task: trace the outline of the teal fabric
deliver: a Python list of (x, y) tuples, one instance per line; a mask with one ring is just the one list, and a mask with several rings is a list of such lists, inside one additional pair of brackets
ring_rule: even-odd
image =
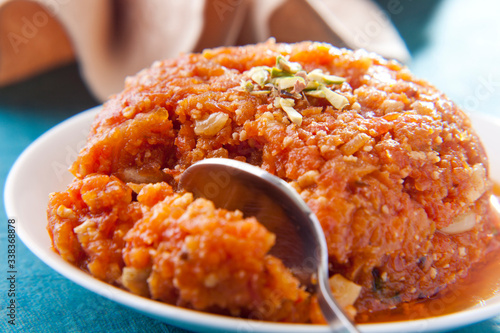
[[(497, 16), (500, 11), (500, 2), (493, 0), (468, 1), (464, 0), (444, 1), (378, 0), (381, 7), (387, 10), (400, 31), (414, 57), (409, 65), (415, 74), (432, 82), (460, 104), (472, 112), (481, 112), (500, 117), (500, 70), (497, 60), (500, 54), (500, 21)], [(0, 332), (186, 332), (180, 329), (162, 323), (100, 297), (74, 284), (53, 271), (31, 253), (21, 242), (17, 241), (17, 300), (19, 304), (15, 328), (8, 324), (5, 299), (8, 287), (6, 255), (7, 247), (7, 218), (5, 211), (0, 210), (0, 289), (1, 295)], [(98, 104), (87, 91), (80, 78), (75, 64), (49, 72), (25, 82), (0, 89), (0, 187), (3, 189), (8, 171), (22, 150), (49, 128), (76, 113), (87, 109)], [(500, 317), (454, 331), (459, 333), (472, 332), (483, 333), (500, 332)], [(0, 197), (3, 203), (3, 190)]]

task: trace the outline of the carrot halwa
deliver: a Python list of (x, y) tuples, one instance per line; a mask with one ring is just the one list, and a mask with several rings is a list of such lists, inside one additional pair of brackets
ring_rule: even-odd
[[(360, 50), (352, 51), (318, 43), (278, 44), (271, 41), (263, 44), (213, 49), (156, 63), (127, 80), (124, 91), (108, 100), (94, 121), (87, 143), (70, 169), (76, 178), (66, 191), (51, 194), (48, 209), (48, 229), (55, 249), (62, 257), (100, 279), (146, 297), (189, 308), (235, 316), (285, 322), (322, 322), (316, 299), (277, 258), (269, 254), (276, 237), (253, 217), (245, 217), (239, 212), (216, 208), (211, 202), (177, 188), (179, 177), (191, 164), (206, 158), (218, 157), (240, 160), (260, 167), (291, 184), (317, 216), (325, 232), (328, 247), (332, 290), (348, 312), (353, 315), (392, 308), (402, 303), (430, 297), (466, 276), (471, 267), (493, 249), (498, 228), (489, 201), (491, 192), (486, 155), (466, 115), (440, 91), (425, 81), (416, 78), (403, 65)], [(310, 89), (312, 73), (319, 81)]]

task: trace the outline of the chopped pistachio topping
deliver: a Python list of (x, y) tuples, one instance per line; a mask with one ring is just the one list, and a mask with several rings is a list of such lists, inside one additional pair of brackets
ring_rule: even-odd
[(316, 82), (328, 85), (333, 84), (342, 84), (346, 79), (338, 76), (326, 74), (322, 72), (322, 71), (318, 69), (314, 69), (306, 75), (309, 81)]
[(266, 95), (271, 93), (273, 91), (269, 90), (257, 90), (255, 91), (251, 91), (251, 94), (254, 95)]
[(279, 104), (283, 110), (287, 113), (288, 118), (294, 123), (299, 126), (301, 125), (302, 121), (302, 115), (292, 107), (296, 104), (294, 100), (290, 98), (284, 98), (278, 97)]
[(304, 90), (309, 91), (314, 91), (318, 89), (320, 85), (321, 84), (316, 81), (308, 81), (306, 86)]
[(324, 92), (320, 90), (312, 90), (310, 91), (306, 91), (305, 93), (306, 95), (318, 98), (326, 98), (326, 96)]
[(240, 85), (241, 89), (248, 92), (252, 92), (254, 90), (254, 86), (252, 82), (250, 81), (242, 81)]
[(283, 109), (291, 121), (299, 126), (302, 122), (302, 116), (298, 111), (294, 109), (295, 101), (304, 98), (306, 95), (318, 98), (324, 98), (334, 107), (341, 110), (349, 104), (348, 98), (334, 91), (328, 86), (341, 84), (345, 82), (345, 78), (324, 73), (321, 69), (315, 69), (307, 73), (299, 63), (291, 62), (283, 56), (279, 55), (276, 59), (276, 63), (274, 67), (262, 66), (254, 67), (247, 71), (247, 75), (250, 80), (243, 80), (241, 83), (241, 89), (255, 95), (270, 95), (274, 97), (274, 103), (275, 107)]
[(296, 83), (301, 82), (305, 85), (305, 80), (301, 77), (295, 76), (291, 76), (293, 77), (284, 77), (276, 79), (276, 83), (279, 89), (282, 90), (286, 90), (286, 89), (295, 87)]
[(294, 74), (298, 72), (303, 69), (299, 63), (297, 63), (288, 61), (285, 57), (284, 57), (280, 55), (276, 58), (276, 68), (277, 68), (289, 73)]
[(265, 69), (267, 68), (259, 67), (255, 67), (250, 70), (250, 75), (251, 79), (262, 87), (265, 85), (269, 78), (269, 72)]
[(349, 102), (346, 97), (339, 94), (327, 88), (323, 85), (320, 85), (319, 89), (325, 94), (325, 98), (336, 108), (342, 110), (345, 106), (349, 105)]

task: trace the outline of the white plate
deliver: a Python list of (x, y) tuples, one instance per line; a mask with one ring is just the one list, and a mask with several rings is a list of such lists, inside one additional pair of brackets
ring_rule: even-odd
[[(328, 332), (327, 326), (311, 325), (297, 325), (259, 322), (202, 313), (165, 304), (137, 296), (102, 282), (66, 262), (51, 250), (51, 241), (46, 229), (46, 209), (48, 198), (48, 193), (64, 189), (72, 178), (67, 169), (85, 142), (86, 136), (94, 116), (101, 108), (97, 107), (77, 115), (56, 126), (31, 144), (21, 155), (12, 168), (7, 179), (5, 189), (5, 205), (8, 218), (16, 218), (18, 235), (32, 252), (53, 269), (74, 282), (102, 296), (170, 324), (190, 330), (207, 332), (212, 330), (238, 332)], [(500, 314), (500, 296), (496, 296), (473, 308), (448, 315), (419, 320), (389, 323), (359, 325), (362, 332), (424, 332), (446, 330), (481, 321)], [(472, 119), (488, 151), (492, 167), (490, 171), (496, 181), (500, 181), (500, 147), (497, 143), (500, 131), (500, 119), (473, 114)]]

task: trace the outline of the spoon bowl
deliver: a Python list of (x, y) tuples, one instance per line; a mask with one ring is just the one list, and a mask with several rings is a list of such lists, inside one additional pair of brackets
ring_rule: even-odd
[(300, 196), (291, 186), (281, 179), (255, 166), (234, 160), (218, 158), (212, 158), (203, 160), (190, 166), (182, 175), (179, 183), (180, 187), (193, 193), (195, 197), (201, 197), (211, 200), (216, 207), (231, 210), (241, 210), (245, 217), (253, 216), (270, 231), (276, 235), (276, 243), (271, 250), (271, 254), (279, 258), (310, 291), (317, 292), (319, 305), (325, 319), (334, 332), (358, 332), (355, 326), (342, 310), (335, 300), (331, 292), (328, 279), (328, 257), (326, 240), (319, 221)]

